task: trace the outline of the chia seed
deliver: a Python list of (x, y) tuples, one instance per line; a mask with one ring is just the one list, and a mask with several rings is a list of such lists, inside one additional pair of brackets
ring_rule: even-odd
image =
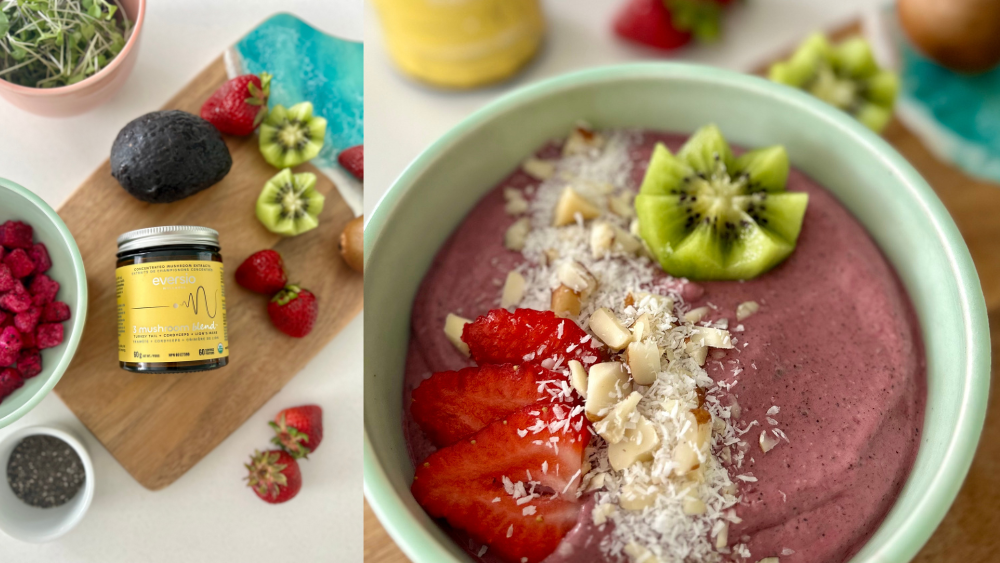
[(80, 457), (72, 447), (60, 439), (45, 435), (34, 435), (26, 438), (17, 445), (10, 456), (7, 467), (7, 481), (14, 494), (26, 504), (41, 508), (48, 508), (60, 506), (72, 500), (82, 487), (86, 479), (85, 471)]

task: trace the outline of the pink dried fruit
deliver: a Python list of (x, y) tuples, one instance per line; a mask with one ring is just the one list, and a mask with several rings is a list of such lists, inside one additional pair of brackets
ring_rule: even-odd
[(35, 329), (38, 324), (42, 314), (42, 308), (34, 306), (27, 310), (16, 315), (14, 319), (14, 327), (21, 333), (29, 333), (35, 330)]
[(45, 305), (41, 317), (42, 322), (62, 322), (70, 319), (71, 315), (69, 306), (63, 302), (53, 302)]
[(8, 221), (0, 226), (0, 244), (8, 249), (13, 248), (28, 248), (32, 246), (33, 230), (31, 226), (25, 223), (17, 221)]
[(35, 273), (43, 273), (49, 270), (52, 266), (52, 262), (49, 254), (47, 248), (44, 243), (35, 243), (28, 251), (28, 255), (35, 265)]
[(22, 386), (24, 382), (18, 370), (11, 368), (0, 370), (0, 402)]
[[(9, 291), (14, 288), (16, 280), (10, 268), (5, 264), (0, 263), (0, 294)], [(2, 250), (0, 250), (0, 254), (2, 254)]]
[(23, 278), (31, 274), (34, 270), (35, 266), (25, 250), (17, 247), (3, 258), (3, 263), (9, 267), (15, 278)]
[(24, 348), (19, 354), (17, 362), (17, 369), (20, 373), (23, 379), (29, 379), (39, 374), (42, 370), (41, 355), (39, 349), (29, 348)]
[[(22, 340), (19, 332), (14, 326), (7, 326), (0, 334), (0, 354), (9, 354), (13, 353), (15, 356), (22, 348)], [(9, 362), (1, 365), (9, 365), (13, 362)]]
[(39, 349), (45, 349), (54, 347), (62, 343), (64, 338), (64, 329), (62, 324), (52, 323), (46, 323), (38, 326), (36, 333), (36, 344)]
[(53, 302), (61, 285), (44, 274), (39, 274), (33, 278), (30, 286), (29, 291), (32, 296), (33, 302), (36, 306), (43, 306)]
[(32, 297), (18, 280), (15, 285), (15, 288), (0, 296), (0, 307), (8, 311), (15, 313), (24, 312), (32, 306)]

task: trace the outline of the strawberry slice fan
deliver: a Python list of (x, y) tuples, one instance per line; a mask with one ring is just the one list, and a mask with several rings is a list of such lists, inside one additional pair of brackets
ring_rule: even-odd
[(575, 525), (580, 505), (576, 493), (582, 477), (583, 454), (592, 434), (578, 396), (573, 391), (565, 371), (569, 360), (576, 360), (588, 367), (605, 359), (605, 354), (577, 324), (547, 311), (497, 309), (465, 326), (462, 337), (478, 367), (435, 373), (412, 392), (411, 414), (439, 450), (418, 466), (411, 490), (416, 500), (433, 517), (446, 519), (451, 526), (465, 531), (506, 560), (519, 563), (541, 561), (555, 550), (564, 535)]
[(615, 19), (613, 26), (615, 33), (627, 40), (664, 50), (673, 50), (690, 43), (693, 39), (702, 42), (710, 42), (719, 38), (721, 15), (724, 7), (731, 4), (733, 0), (627, 0)]

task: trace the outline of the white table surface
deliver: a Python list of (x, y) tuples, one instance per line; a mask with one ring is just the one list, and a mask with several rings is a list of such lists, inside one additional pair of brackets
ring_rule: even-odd
[[(441, 91), (415, 82), (397, 72), (388, 59), (374, 8), (369, 5), (365, 22), (366, 42), (365, 59), (367, 179), (364, 210), (369, 214), (393, 181), (422, 150), (475, 109), (518, 86), (574, 70), (595, 66), (666, 58), (658, 52), (621, 41), (611, 31), (611, 20), (624, 0), (542, 0), (548, 23), (547, 40), (540, 53), (521, 73), (508, 82), (486, 89), (463, 92)], [(857, 16), (867, 7), (881, 4), (880, 0), (745, 0), (731, 10), (725, 20), (725, 40), (716, 44), (677, 51), (669, 58), (745, 71), (787, 49), (815, 29), (834, 27)]]
[[(270, 402), (183, 477), (166, 489), (151, 493), (133, 480), (53, 393), (26, 417), (0, 432), (0, 437), (24, 425), (61, 425), (82, 437), (95, 461), (96, 497), (85, 520), (65, 537), (45, 545), (23, 544), (0, 534), (0, 562), (94, 563), (223, 563), (285, 557), (286, 550), (302, 562), (362, 560), (362, 409), (362, 318), (358, 317)], [(107, 156), (116, 133), (131, 119), (158, 108), (229, 46), (260, 22), (278, 11), (290, 12), (331, 34), (355, 40), (363, 39), (363, 0), (149, 0), (138, 64), (125, 86), (109, 103), (83, 116), (57, 120), (32, 116), (0, 101), (0, 175), (30, 188), (56, 209)], [(304, 485), (298, 497), (283, 505), (266, 505), (245, 487), (243, 464), (254, 449), (267, 447), (271, 432), (265, 423), (283, 408), (312, 401), (324, 406), (325, 436), (321, 449), (302, 465)]]

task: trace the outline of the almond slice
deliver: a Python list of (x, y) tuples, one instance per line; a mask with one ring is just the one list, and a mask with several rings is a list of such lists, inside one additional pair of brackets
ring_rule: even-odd
[(626, 190), (617, 195), (608, 196), (608, 207), (611, 212), (623, 218), (631, 218), (635, 216), (635, 211), (632, 202), (634, 196), (633, 192)]
[(699, 322), (707, 315), (710, 310), (708, 306), (703, 306), (691, 310), (687, 312), (684, 316), (686, 321), (695, 324)]
[(615, 444), (621, 441), (624, 437), (627, 425), (639, 402), (642, 398), (641, 393), (636, 392), (632, 392), (629, 396), (617, 404), (604, 419), (595, 424), (595, 431), (601, 436), (610, 444)]
[(569, 134), (566, 141), (563, 146), (562, 153), (564, 157), (579, 154), (585, 154), (595, 149), (599, 149), (603, 147), (605, 143), (605, 138), (601, 135), (591, 129), (589, 125), (581, 123), (576, 126)]
[(624, 549), (625, 553), (629, 556), (629, 561), (632, 563), (662, 563), (660, 559), (653, 554), (650, 550), (635, 542), (629, 542)]
[(550, 178), (554, 175), (556, 167), (555, 162), (551, 160), (544, 160), (532, 157), (523, 161), (522, 166), (523, 171), (537, 180), (545, 180)]
[(691, 336), (691, 342), (695, 342), (704, 346), (725, 349), (730, 349), (734, 347), (732, 342), (730, 333), (726, 330), (708, 327), (699, 327), (695, 328)]
[(590, 316), (589, 323), (590, 328), (598, 338), (615, 351), (619, 351), (625, 348), (631, 340), (631, 334), (617, 317), (608, 308), (599, 308)]
[(505, 200), (505, 212), (511, 215), (519, 215), (525, 213), (529, 207), (529, 203), (524, 197), (521, 191), (515, 188), (504, 188), (503, 193)]
[(754, 301), (748, 301), (738, 304), (736, 311), (737, 321), (741, 321), (751, 316), (757, 312), (760, 307), (758, 303)]
[(525, 246), (528, 235), (531, 230), (530, 220), (526, 217), (522, 217), (513, 223), (507, 230), (504, 237), (504, 244), (506, 248), (516, 251), (521, 251)]
[(587, 397), (585, 401), (585, 409), (587, 417), (592, 421), (603, 419), (606, 415), (608, 410), (631, 392), (631, 385), (628, 374), (620, 362), (606, 362), (594, 365), (589, 369), (587, 388)]
[(650, 385), (656, 381), (657, 374), (660, 370), (660, 354), (655, 342), (649, 341), (644, 342), (631, 342), (628, 346), (628, 364), (633, 378), (637, 384), (644, 385)]
[(765, 430), (760, 432), (759, 441), (759, 445), (761, 449), (765, 454), (775, 447), (780, 443), (779, 439), (773, 436)]
[(612, 515), (617, 512), (617, 507), (611, 503), (605, 503), (597, 506), (593, 509), (591, 513), (594, 525), (600, 526), (607, 522), (608, 518)]
[(647, 313), (644, 313), (635, 320), (630, 328), (633, 342), (640, 342), (644, 339), (652, 334), (652, 321), (650, 317)]
[(641, 415), (634, 428), (625, 430), (623, 439), (617, 443), (608, 446), (608, 457), (610, 465), (616, 470), (621, 471), (640, 461), (652, 461), (655, 451), (660, 447), (660, 439), (656, 432), (655, 427), (645, 416)]
[(699, 498), (691, 496), (686, 496), (682, 500), (682, 508), (684, 513), (688, 515), (700, 515), (705, 513), (706, 509), (705, 503)]
[(574, 360), (570, 360), (568, 364), (570, 371), (571, 378), (571, 383), (575, 390), (579, 393), (582, 398), (586, 399), (587, 395), (588, 377), (587, 373), (581, 362)]
[(729, 522), (722, 521), (721, 520), (722, 524), (716, 537), (715, 545), (717, 549), (721, 549), (727, 546), (728, 540)]
[(576, 319), (580, 314), (582, 305), (581, 295), (565, 285), (561, 285), (552, 291), (550, 303), (550, 310), (554, 312), (557, 316)]
[(615, 232), (611, 224), (603, 221), (597, 222), (592, 226), (590, 236), (590, 245), (593, 258), (598, 259), (611, 251), (615, 238)]
[(500, 306), (505, 309), (519, 304), (523, 298), (525, 291), (526, 281), (523, 275), (515, 270), (511, 270), (508, 274), (503, 287)]
[(561, 262), (557, 268), (557, 278), (561, 284), (565, 285), (585, 298), (588, 295), (597, 287), (597, 282), (593, 275), (583, 266), (574, 260)]
[(465, 325), (471, 322), (470, 320), (451, 313), (449, 313), (446, 318), (444, 329), (445, 334), (454, 347), (468, 357), (470, 353), (468, 345), (461, 339)]
[(581, 195), (571, 187), (567, 186), (563, 190), (555, 210), (553, 222), (553, 226), (558, 227), (575, 223), (577, 213), (585, 220), (597, 218), (601, 212), (600, 208)]

